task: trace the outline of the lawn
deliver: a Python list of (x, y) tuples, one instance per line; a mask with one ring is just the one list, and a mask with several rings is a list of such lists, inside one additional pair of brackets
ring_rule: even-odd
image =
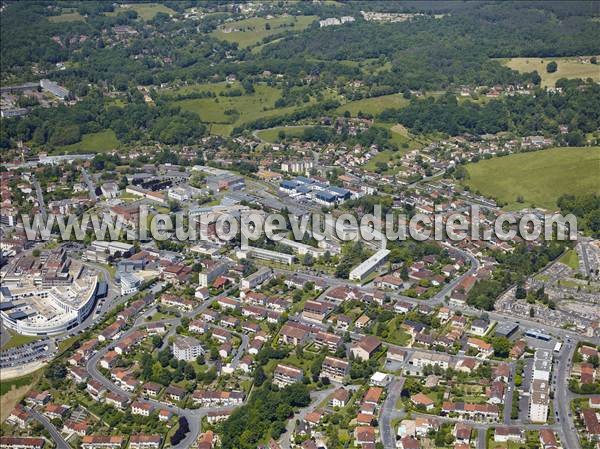
[(282, 16), (269, 19), (261, 17), (256, 17), (232, 22), (228, 22), (212, 33), (213, 36), (219, 39), (236, 43), (243, 48), (256, 44), (262, 41), (265, 37), (290, 31), (301, 31), (305, 29), (319, 17), (316, 16)]
[(65, 12), (61, 14), (56, 16), (50, 16), (49, 15), (48, 20), (53, 23), (60, 23), (78, 21), (84, 21), (85, 19), (82, 15), (77, 12)]
[(402, 154), (408, 151), (421, 148), (429, 143), (427, 139), (422, 136), (418, 138), (410, 135), (407, 129), (403, 125), (390, 123), (378, 122), (376, 120), (375, 125), (389, 129), (391, 133), (390, 142), (396, 144)]
[[(600, 179), (598, 175), (600, 168), (600, 147), (582, 147), (578, 148), (556, 148), (489, 159), (467, 165), (468, 177), (465, 181), (472, 191), (477, 191), (486, 196), (492, 197), (506, 204), (506, 210), (515, 210), (533, 206), (555, 210), (557, 198), (564, 194), (600, 193)], [(522, 203), (517, 202), (518, 197), (524, 198)]]
[[(600, 66), (589, 63), (578, 62), (577, 58), (567, 57), (565, 58), (512, 58), (507, 60), (503, 60), (504, 64), (512, 69), (525, 73), (537, 70), (542, 79), (542, 87), (553, 87), (558, 79), (563, 78), (583, 78), (581, 79), (591, 78), (600, 83)], [(551, 61), (557, 62), (558, 70), (553, 73), (547, 73), (546, 66)]]
[(362, 100), (351, 101), (343, 105), (336, 109), (336, 112), (341, 115), (346, 111), (349, 111), (352, 116), (356, 117), (359, 112), (376, 115), (382, 112), (383, 110), (391, 108), (400, 108), (407, 105), (409, 101), (402, 96), (402, 94), (392, 94), (383, 96), (361, 99)]
[(119, 13), (124, 12), (128, 10), (132, 10), (136, 11), (138, 15), (142, 20), (146, 21), (152, 19), (156, 14), (160, 12), (165, 13), (171, 15), (175, 14), (176, 12), (170, 8), (164, 5), (156, 3), (146, 3), (144, 4), (124, 4), (119, 8), (115, 8), (115, 11), (111, 13), (107, 13), (106, 15), (116, 15)]
[(0, 422), (4, 422), (16, 405), (37, 382), (43, 370), (38, 370), (25, 376), (0, 382)]
[(289, 106), (275, 109), (275, 103), (281, 96), (280, 89), (263, 84), (255, 84), (255, 93), (238, 96), (219, 96), (219, 92), (224, 92), (229, 89), (241, 89), (240, 83), (231, 83), (229, 88), (226, 83), (216, 83), (191, 86), (171, 92), (167, 94), (179, 95), (195, 91), (210, 91), (217, 94), (217, 98), (198, 98), (173, 101), (172, 104), (180, 107), (184, 110), (193, 112), (198, 114), (202, 122), (211, 124), (210, 129), (211, 134), (229, 135), (234, 127), (246, 122), (252, 121), (261, 118), (287, 114), (314, 103), (315, 99), (311, 97), (311, 101), (300, 106)]
[(33, 380), (34, 374), (24, 376), (0, 382), (0, 396), (5, 394), (10, 391), (14, 388), (16, 389), (21, 387), (30, 385)]
[(8, 332), (11, 336), (10, 340), (0, 349), (5, 350), (30, 343), (39, 339), (39, 337), (22, 335), (15, 332), (7, 329), (6, 332)]
[(564, 254), (560, 257), (559, 262), (560, 262), (575, 270), (579, 268), (579, 260), (577, 252), (574, 249), (570, 249)]
[[(401, 326), (402, 323), (401, 318), (397, 317), (387, 323), (376, 323), (374, 331), (374, 334), (378, 336), (383, 340), (389, 343), (401, 346), (406, 346), (411, 340), (411, 336), (402, 329)], [(384, 330), (380, 331), (380, 327), (384, 327)]]
[(288, 127), (282, 126), (284, 127), (278, 127), (262, 130), (257, 132), (257, 136), (264, 141), (271, 143), (276, 143), (279, 139), (278, 135), (280, 131), (284, 131), (287, 137), (300, 137), (303, 133), (306, 128), (311, 128), (308, 126), (300, 126)]
[(76, 153), (80, 152), (85, 153), (94, 153), (111, 151), (117, 148), (120, 143), (113, 131), (109, 129), (100, 132), (83, 135), (80, 142), (59, 148), (54, 153)]

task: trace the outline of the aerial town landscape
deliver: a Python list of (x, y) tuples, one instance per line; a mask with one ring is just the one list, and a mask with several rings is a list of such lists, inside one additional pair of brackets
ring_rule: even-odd
[(600, 5), (598, 1), (417, 1), (315, 0), (245, 1), (189, 0), (151, 1), (0, 0), (0, 449), (600, 449)]

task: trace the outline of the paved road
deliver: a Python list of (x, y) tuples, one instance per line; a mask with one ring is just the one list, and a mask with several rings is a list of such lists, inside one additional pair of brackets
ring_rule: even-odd
[(332, 386), (324, 390), (310, 392), (311, 401), (309, 405), (296, 412), (293, 418), (289, 419), (286, 424), (286, 432), (284, 432), (280, 438), (279, 443), (282, 449), (291, 449), (291, 443), (290, 439), (295, 426), (296, 420), (302, 421), (308, 414), (316, 409), (319, 405), (323, 401), (339, 387), (337, 386)]
[(234, 371), (237, 367), (248, 346), (249, 342), (249, 336), (246, 334), (237, 334), (239, 335), (241, 339), (241, 343), (231, 361), (231, 366)]
[(560, 421), (561, 437), (564, 446), (570, 449), (580, 449), (581, 447), (574, 425), (570, 409), (570, 404), (574, 396), (570, 391), (568, 385), (571, 366), (571, 361), (577, 345), (574, 341), (566, 341), (561, 351), (556, 358), (554, 378), (555, 385), (552, 387), (555, 393), (554, 404), (554, 408), (558, 413), (558, 417)]
[(72, 449), (71, 447), (62, 436), (61, 434), (56, 428), (48, 419), (48, 418), (38, 412), (34, 409), (26, 406), (26, 409), (31, 416), (36, 420), (43, 425), (50, 434), (52, 438), (56, 445), (56, 449)]
[[(170, 405), (165, 405), (158, 401), (148, 399), (138, 398), (138, 401), (151, 404), (153, 407), (162, 409), (165, 408), (180, 416), (185, 416), (188, 422), (190, 430), (186, 436), (175, 448), (180, 449), (188, 448), (195, 441), (201, 430), (201, 420), (208, 410), (204, 409), (198, 409), (194, 410), (188, 409), (182, 409), (178, 407)], [(97, 365), (106, 352), (114, 347), (119, 342), (113, 342), (108, 346), (96, 352), (88, 361), (85, 368), (92, 378), (98, 381), (107, 389), (113, 392), (127, 397), (132, 400), (136, 395), (122, 389), (108, 379), (103, 376), (98, 369)], [(130, 330), (123, 334), (124, 338), (138, 328), (134, 326)], [(176, 321), (177, 319), (164, 321)]]
[(511, 421), (511, 415), (513, 399), (513, 394), (516, 389), (514, 381), (515, 377), (516, 369), (516, 364), (513, 362), (510, 366), (510, 380), (508, 383), (505, 393), (505, 399), (503, 416), (505, 425), (510, 425)]
[[(498, 422), (483, 422), (460, 418), (454, 418), (438, 416), (434, 416), (436, 420), (449, 423), (464, 423), (476, 429), (488, 429), (504, 425)], [(556, 424), (542, 424), (520, 423), (517, 427), (527, 430), (532, 430), (550, 429), (557, 431), (560, 426)], [(432, 415), (416, 412), (412, 412), (413, 416), (428, 417), (432, 417)]]
[[(150, 404), (156, 408), (165, 408), (180, 416), (185, 416), (188, 421), (190, 430), (184, 439), (177, 445), (172, 447), (175, 449), (185, 449), (191, 446), (201, 432), (201, 420), (209, 411), (228, 410), (232, 407), (216, 407), (193, 409), (185, 409), (171, 405), (167, 405), (155, 400), (138, 398), (139, 401)], [(137, 395), (122, 389), (104, 376), (98, 369), (97, 365), (101, 359), (107, 352), (115, 347), (118, 342), (132, 333), (139, 328), (148, 325), (144, 318), (148, 313), (147, 311), (135, 321), (132, 327), (125, 331), (117, 341), (113, 341), (107, 346), (96, 352), (86, 363), (86, 369), (92, 378), (100, 382), (104, 387), (113, 392), (127, 397), (131, 399)], [(211, 299), (206, 301), (191, 311), (183, 313), (182, 317), (192, 317), (205, 310), (215, 301), (219, 298), (228, 294), (228, 290)], [(168, 324), (174, 326), (181, 322), (181, 318), (164, 319), (154, 322)]]
[(43, 217), (44, 216), (45, 217), (47, 213), (44, 199), (40, 184), (39, 183), (35, 177), (36, 176), (32, 176), (33, 184), (35, 189), (40, 211)]
[(96, 187), (95, 186), (93, 182), (86, 169), (82, 167), (82, 171), (83, 179), (86, 184), (88, 188), (90, 199), (95, 203), (97, 200), (97, 196), (95, 192)]
[(581, 259), (583, 263), (583, 268), (586, 276), (589, 276), (591, 271), (591, 267), (587, 251), (587, 246), (589, 242), (588, 238), (584, 238), (580, 243), (581, 253)]
[(478, 428), (477, 439), (477, 449), (487, 449), (487, 433), (486, 429), (482, 428), (480, 428), (479, 430)]
[(381, 441), (385, 449), (394, 449), (396, 445), (395, 431), (392, 425), (392, 420), (403, 416), (404, 412), (396, 409), (396, 405), (400, 397), (405, 380), (403, 376), (395, 380), (387, 387), (387, 396), (383, 404), (379, 420), (379, 428)]

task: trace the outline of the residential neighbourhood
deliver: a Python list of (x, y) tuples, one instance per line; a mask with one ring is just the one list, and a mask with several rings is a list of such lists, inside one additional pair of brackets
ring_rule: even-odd
[(600, 92), (598, 6), (595, 2), (568, 2), (226, 1), (64, 1), (0, 2), (2, 38), (0, 154), (0, 449), (600, 449)]

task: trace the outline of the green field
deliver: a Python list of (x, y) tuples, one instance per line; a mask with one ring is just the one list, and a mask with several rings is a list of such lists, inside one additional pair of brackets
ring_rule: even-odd
[(217, 38), (223, 40), (236, 43), (243, 48), (259, 43), (265, 37), (290, 31), (301, 31), (305, 29), (319, 17), (315, 16), (282, 16), (269, 19), (258, 17), (226, 23), (218, 30), (213, 32), (212, 35)]
[[(525, 73), (537, 70), (542, 79), (542, 87), (553, 87), (558, 79), (563, 78), (573, 79), (574, 78), (583, 78), (581, 79), (591, 78), (596, 82), (600, 82), (600, 66), (589, 63), (578, 62), (577, 58), (565, 58), (514, 58), (503, 60), (504, 64), (512, 69)], [(558, 70), (553, 73), (547, 73), (546, 66), (552, 61), (557, 62)]]
[(560, 257), (559, 262), (560, 262), (575, 270), (578, 269), (579, 265), (579, 260), (577, 252), (573, 249), (570, 249), (564, 254)]
[(346, 111), (349, 111), (352, 116), (357, 116), (359, 112), (367, 113), (374, 115), (378, 114), (384, 110), (390, 108), (400, 108), (406, 106), (410, 100), (403, 98), (402, 94), (391, 94), (382, 96), (363, 99), (349, 102), (336, 109), (336, 112), (341, 115)]
[(115, 11), (111, 13), (107, 13), (106, 15), (112, 16), (128, 10), (132, 10), (136, 11), (138, 15), (142, 20), (146, 21), (152, 19), (156, 14), (160, 12), (171, 15), (175, 14), (176, 12), (170, 8), (164, 5), (156, 3), (146, 3), (142, 4), (124, 4), (119, 8), (115, 8)]
[(303, 135), (304, 130), (312, 127), (308, 126), (298, 126), (288, 127), (282, 126), (263, 130), (256, 132), (257, 136), (264, 141), (271, 143), (277, 142), (279, 138), (278, 135), (280, 131), (284, 131), (287, 137), (299, 137)]
[(10, 340), (0, 349), (5, 350), (19, 346), (35, 341), (39, 339), (38, 337), (21, 335), (11, 330), (6, 330), (11, 336)]
[(21, 377), (17, 378), (0, 382), (0, 395), (4, 395), (13, 388), (17, 388), (31, 384), (33, 380), (34, 376), (32, 375), (28, 375)]
[(50, 16), (49, 15), (48, 20), (53, 23), (59, 23), (77, 21), (84, 21), (85, 19), (82, 15), (77, 12), (66, 12), (56, 16)]
[(80, 142), (57, 149), (55, 153), (76, 153), (81, 152), (85, 153), (106, 152), (116, 149), (120, 144), (113, 130), (105, 130), (100, 132), (83, 135), (83, 136)]
[[(172, 92), (164, 92), (168, 94), (183, 94), (193, 91), (211, 91), (217, 94), (217, 98), (209, 98), (187, 99), (174, 101), (172, 104), (179, 106), (184, 110), (193, 112), (198, 114), (202, 122), (210, 124), (210, 134), (228, 135), (234, 126), (261, 118), (287, 114), (310, 104), (314, 104), (315, 98), (302, 106), (291, 106), (279, 108), (274, 107), (275, 103), (281, 96), (281, 90), (264, 84), (256, 84), (254, 93), (234, 97), (218, 96), (219, 93), (227, 90), (227, 83), (206, 84), (183, 88)], [(241, 89), (240, 83), (232, 83), (229, 89)], [(234, 114), (226, 114), (227, 111), (234, 111)]]
[[(520, 209), (532, 206), (547, 208), (552, 210), (556, 209), (556, 200), (564, 194), (600, 193), (600, 147), (583, 147), (581, 148), (557, 148), (494, 158), (466, 165), (469, 176), (465, 182), (472, 190), (506, 203), (506, 209), (511, 210)], [(519, 195), (525, 200), (521, 203), (517, 202)]]
[[(378, 163), (386, 163), (390, 161), (394, 161), (399, 162), (399, 159), (407, 152), (417, 149), (422, 148), (426, 142), (424, 138), (417, 139), (408, 133), (408, 131), (401, 124), (383, 123), (375, 122), (376, 126), (387, 128), (392, 133), (389, 141), (398, 147), (398, 151), (385, 150), (378, 153), (365, 164), (364, 168), (370, 171), (376, 171)], [(402, 170), (402, 167), (398, 167), (389, 168), (382, 173), (384, 174), (395, 174)]]

